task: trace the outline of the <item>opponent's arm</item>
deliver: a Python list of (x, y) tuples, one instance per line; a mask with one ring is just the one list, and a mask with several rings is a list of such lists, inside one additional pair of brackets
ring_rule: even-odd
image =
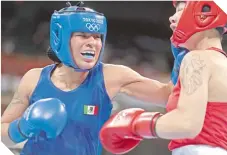
[(188, 53), (183, 60), (182, 65), (180, 70), (181, 90), (179, 99), (177, 109), (174, 110), (166, 114), (158, 119), (156, 125), (156, 131), (158, 136), (162, 138), (169, 139), (192, 138), (199, 134), (203, 126), (208, 98), (208, 85), (211, 73), (210, 74), (211, 69), (210, 64), (207, 59), (208, 59), (204, 52), (198, 51), (193, 51)]
[(14, 144), (10, 139), (8, 135), (8, 129), (11, 122), (20, 117), (28, 106), (29, 104), (29, 96), (31, 92), (30, 90), (31, 87), (30, 82), (32, 78), (31, 77), (34, 71), (35, 70), (30, 70), (25, 74), (21, 80), (19, 85), (10, 103), (7, 107), (2, 116), (1, 121), (1, 135), (3, 143), (7, 144), (5, 145), (10, 145)]
[(120, 92), (125, 93), (130, 96), (131, 96), (135, 97), (144, 101), (151, 102), (160, 106), (165, 107), (166, 103), (171, 92), (173, 86), (171, 82), (167, 83), (167, 84), (159, 82), (159, 81), (147, 78), (142, 76), (138, 73), (127, 67), (123, 67), (119, 69), (119, 74), (121, 77), (120, 81), (121, 85)]

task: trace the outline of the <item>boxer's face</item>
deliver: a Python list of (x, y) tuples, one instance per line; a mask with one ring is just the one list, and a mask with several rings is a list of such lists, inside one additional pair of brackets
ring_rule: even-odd
[(100, 52), (102, 47), (101, 35), (99, 34), (92, 34), (86, 33), (76, 32), (72, 34), (71, 41), (70, 40), (72, 55), (73, 57), (75, 62), (80, 69), (91, 69), (96, 63), (99, 57)]
[(170, 23), (170, 27), (172, 30), (173, 32), (177, 26), (178, 23), (180, 19), (183, 12), (185, 6), (185, 2), (179, 2), (176, 7), (176, 11), (174, 15), (172, 15), (169, 19)]

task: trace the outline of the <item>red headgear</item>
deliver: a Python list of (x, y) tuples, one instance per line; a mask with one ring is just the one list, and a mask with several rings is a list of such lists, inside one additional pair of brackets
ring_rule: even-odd
[[(172, 43), (176, 46), (177, 46), (182, 43), (185, 43), (191, 36), (197, 32), (203, 31), (209, 29), (220, 27), (225, 27), (227, 23), (227, 15), (212, 1), (186, 1), (185, 7), (182, 14), (177, 26), (171, 38)], [(175, 7), (176, 5), (176, 1), (174, 1), (173, 3)]]

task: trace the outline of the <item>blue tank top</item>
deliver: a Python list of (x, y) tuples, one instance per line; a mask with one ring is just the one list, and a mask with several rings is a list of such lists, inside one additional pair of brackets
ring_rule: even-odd
[(66, 126), (61, 134), (57, 138), (53, 139), (47, 139), (44, 133), (41, 133), (38, 135), (29, 139), (22, 150), (20, 155), (101, 155), (102, 151), (102, 147), (99, 138), (99, 132), (101, 128), (104, 123), (109, 117), (111, 113), (112, 108), (112, 104), (110, 99), (106, 91), (104, 83), (103, 70), (103, 64), (102, 63), (90, 71), (86, 79), (80, 86), (75, 89), (71, 91), (66, 92), (59, 89), (53, 84), (50, 77), (52, 72), (56, 65), (51, 65), (47, 66), (42, 70), (39, 81), (33, 93), (30, 98), (30, 105), (40, 99), (47, 98), (57, 98), (65, 103), (68, 116), (68, 121)]

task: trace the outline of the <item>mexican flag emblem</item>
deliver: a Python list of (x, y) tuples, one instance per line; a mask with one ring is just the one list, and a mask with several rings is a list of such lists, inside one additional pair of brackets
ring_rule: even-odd
[(84, 114), (89, 115), (97, 115), (98, 113), (98, 106), (88, 105), (84, 105)]

